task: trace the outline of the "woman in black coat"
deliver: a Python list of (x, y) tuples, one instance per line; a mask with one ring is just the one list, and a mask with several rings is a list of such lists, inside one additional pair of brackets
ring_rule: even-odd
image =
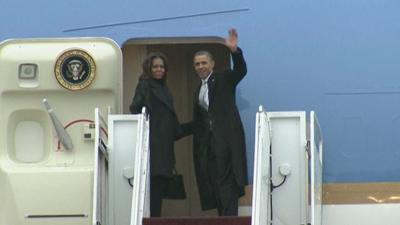
[(131, 113), (136, 114), (141, 112), (142, 107), (146, 107), (150, 118), (150, 209), (151, 217), (161, 217), (161, 212), (162, 200), (175, 166), (174, 145), (174, 141), (186, 135), (180, 125), (177, 118), (174, 108), (172, 96), (166, 85), (166, 76), (168, 68), (165, 56), (160, 53), (153, 53), (146, 58), (142, 65), (143, 73), (140, 78), (130, 107)]

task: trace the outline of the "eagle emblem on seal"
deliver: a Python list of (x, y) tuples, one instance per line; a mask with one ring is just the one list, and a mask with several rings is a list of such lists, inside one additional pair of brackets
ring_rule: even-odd
[(85, 88), (89, 86), (93, 81), (95, 77), (96, 71), (96, 67), (95, 63), (93, 59), (86, 51), (78, 49), (73, 49), (64, 52), (59, 56), (56, 62), (55, 67), (55, 76), (60, 85), (65, 88), (69, 90), (80, 90)]

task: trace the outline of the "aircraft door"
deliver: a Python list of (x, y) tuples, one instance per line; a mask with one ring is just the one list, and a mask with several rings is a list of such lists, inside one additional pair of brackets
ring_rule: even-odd
[(0, 225), (19, 225), (36, 223), (43, 225), (87, 225), (92, 223), (94, 146), (93, 111), (97, 106), (104, 114), (109, 108), (116, 113), (121, 112), (122, 55), (119, 46), (108, 38), (54, 38), (52, 39), (34, 39), (10, 40), (0, 43), (0, 105), (0, 191)]

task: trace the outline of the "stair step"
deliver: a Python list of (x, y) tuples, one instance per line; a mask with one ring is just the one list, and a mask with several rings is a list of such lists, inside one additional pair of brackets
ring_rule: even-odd
[(144, 218), (143, 221), (143, 225), (250, 225), (251, 223), (251, 217), (218, 217), (196, 218), (189, 218), (183, 217), (185, 218)]

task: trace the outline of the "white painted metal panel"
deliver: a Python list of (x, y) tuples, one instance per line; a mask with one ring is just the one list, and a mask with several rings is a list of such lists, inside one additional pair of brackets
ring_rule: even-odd
[(272, 181), (274, 185), (279, 185), (285, 177), (281, 174), (280, 169), (287, 170), (289, 168), (290, 172), (284, 184), (272, 191), (272, 219), (274, 225), (291, 225), (306, 224), (307, 218), (307, 209), (308, 205), (307, 190), (307, 177), (306, 136), (306, 117), (305, 112), (268, 112), (267, 115), (271, 124), (272, 162)]
[(150, 179), (149, 178), (150, 171), (149, 162), (149, 121), (147, 117), (144, 108), (140, 117), (139, 118), (139, 123), (137, 140), (138, 140), (136, 147), (135, 163), (134, 178), (132, 194), (131, 219), (130, 225), (142, 225), (143, 217), (149, 217), (150, 213), (149, 206), (150, 199), (149, 186)]
[(254, 159), (253, 193), (252, 206), (252, 225), (266, 225), (270, 224), (270, 219), (271, 211), (270, 204), (270, 162), (270, 126), (269, 121), (267, 115), (265, 111), (264, 112), (261, 105), (256, 115), (256, 127)]
[(110, 191), (110, 198), (109, 225), (130, 225), (132, 194), (132, 188), (129, 184), (128, 180), (134, 172), (136, 151), (138, 143), (139, 126), (140, 120), (140, 115), (108, 115), (109, 137), (109, 177), (110, 183), (109, 187)]
[(311, 225), (322, 225), (322, 185), (323, 183), (322, 176), (323, 160), (322, 162), (323, 147), (323, 143), (322, 132), (316, 115), (314, 111), (311, 111), (310, 116), (310, 151), (311, 185)]
[(93, 178), (94, 176), (93, 187), (93, 210), (92, 225), (103, 225), (107, 224), (107, 213), (109, 209), (108, 198), (108, 155), (107, 142), (108, 136), (107, 125), (98, 108), (95, 108), (95, 137), (94, 160), (94, 171)]

